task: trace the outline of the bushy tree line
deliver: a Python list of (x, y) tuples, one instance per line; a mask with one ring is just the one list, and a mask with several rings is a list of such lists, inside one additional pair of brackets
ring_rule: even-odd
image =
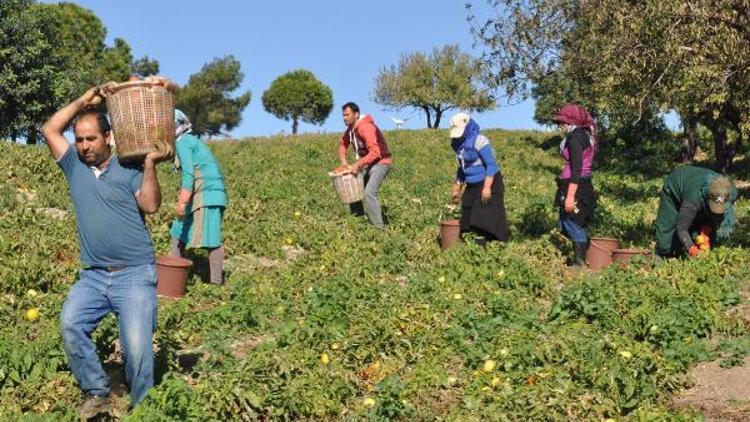
[[(0, 2), (0, 97), (0, 139), (21, 140), (34, 145), (40, 138), (40, 126), (59, 107), (81, 94), (89, 87), (112, 81), (123, 82), (133, 73), (148, 76), (159, 72), (159, 61), (150, 57), (134, 58), (129, 44), (123, 38), (115, 38), (111, 46), (105, 43), (107, 31), (101, 20), (91, 11), (75, 4), (66, 2), (53, 4), (39, 3), (33, 0), (5, 0)], [(192, 111), (197, 131), (209, 135), (233, 128), (239, 124), (241, 113), (250, 100), (249, 91), (233, 99), (229, 94), (238, 88), (243, 78), (238, 61), (234, 57), (229, 56), (214, 60), (193, 76), (178, 96), (178, 105)]]
[(750, 89), (748, 85), (750, 52), (750, 3), (746, 0), (648, 0), (635, 2), (623, 0), (486, 0), (469, 3), (469, 20), (476, 40), (486, 48), (483, 60), (493, 80), (511, 98), (535, 98), (537, 104), (536, 117), (539, 122), (549, 122), (553, 111), (565, 102), (576, 101), (590, 107), (606, 125), (625, 128), (650, 122), (659, 125), (662, 112), (677, 111), (682, 121), (687, 157), (694, 155), (699, 129), (704, 128), (712, 137), (717, 169), (726, 170), (736, 154), (747, 148), (744, 141), (750, 133)]

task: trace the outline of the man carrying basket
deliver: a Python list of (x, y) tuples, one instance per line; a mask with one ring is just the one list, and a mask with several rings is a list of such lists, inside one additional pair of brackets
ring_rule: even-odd
[[(370, 222), (377, 228), (384, 229), (384, 220), (380, 202), (377, 195), (382, 182), (391, 170), (392, 158), (385, 138), (370, 115), (361, 115), (358, 105), (352, 102), (347, 102), (342, 108), (344, 122), (348, 127), (341, 139), (338, 150), (341, 166), (338, 170), (347, 171), (356, 176), (362, 170), (364, 174), (364, 210)], [(354, 146), (357, 159), (354, 164), (349, 165), (345, 154), (350, 144)], [(352, 211), (356, 213), (361, 213), (360, 204), (353, 204)]]
[[(156, 325), (156, 272), (153, 246), (143, 213), (155, 213), (160, 206), (161, 196), (155, 164), (170, 157), (160, 150), (148, 153), (141, 165), (129, 166), (120, 163), (112, 153), (109, 143), (111, 134), (107, 116), (91, 107), (100, 103), (103, 95), (98, 88), (91, 88), (79, 98), (56, 112), (45, 124), (43, 130), (49, 149), (68, 180), (71, 196), (76, 212), (82, 268), (78, 280), (69, 291), (60, 316), (64, 346), (72, 372), (87, 397), (79, 410), (85, 419), (109, 410), (110, 384), (99, 360), (91, 335), (102, 319), (110, 313), (117, 315), (120, 331), (119, 336), (125, 359), (126, 380), (130, 387), (131, 404), (135, 405), (143, 399), (154, 382), (153, 332)], [(71, 147), (63, 134), (70, 122), (76, 140)]]

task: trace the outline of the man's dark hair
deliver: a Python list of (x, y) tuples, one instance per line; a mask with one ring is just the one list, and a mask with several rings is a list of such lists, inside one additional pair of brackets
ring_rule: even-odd
[(100, 131), (103, 135), (111, 131), (110, 123), (105, 113), (99, 111), (93, 110), (88, 110), (80, 113), (74, 118), (71, 124), (71, 128), (75, 133), (75, 129), (79, 121), (83, 118), (91, 115), (95, 116), (99, 127)]
[(342, 111), (346, 110), (348, 108), (353, 112), (358, 113), (360, 112), (360, 108), (359, 107), (356, 103), (352, 102), (348, 102), (342, 106)]

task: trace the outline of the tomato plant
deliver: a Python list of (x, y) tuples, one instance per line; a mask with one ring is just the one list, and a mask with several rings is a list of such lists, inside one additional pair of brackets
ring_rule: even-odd
[[(750, 277), (750, 255), (740, 247), (748, 242), (742, 218), (735, 241), (696, 260), (638, 261), (627, 267), (613, 266), (600, 273), (571, 273), (563, 265), (567, 247), (556, 228), (557, 210), (552, 204), (559, 162), (554, 149), (544, 150), (545, 133), (488, 130), (503, 172), (511, 242), (481, 247), (469, 242), (444, 252), (438, 247), (439, 220), (458, 216), (448, 205), (456, 164), (444, 130), (386, 132), (396, 162), (379, 195), (391, 225), (379, 231), (338, 202), (327, 172), (337, 165), (337, 134), (236, 140), (210, 144), (225, 172), (229, 200), (224, 230), (228, 274), (226, 287), (209, 286), (196, 275), (188, 282), (188, 294), (181, 300), (160, 300), (157, 334), (157, 384), (127, 420), (369, 419), (374, 420), (489, 419), (598, 420), (687, 419), (693, 415), (666, 408), (664, 402), (683, 386), (685, 371), (695, 362), (722, 356), (726, 365), (736, 364), (750, 351), (748, 328), (725, 311), (742, 300), (738, 293)], [(67, 367), (57, 323), (62, 304), (79, 268), (74, 214), (64, 179), (46, 150), (1, 143), (0, 238), (0, 418), (12, 420), (43, 413), (72, 420), (81, 395)], [(650, 248), (661, 177), (623, 171), (623, 163), (604, 159), (594, 178), (601, 197), (591, 233), (622, 238), (625, 245)], [(167, 252), (173, 201), (178, 191), (178, 177), (165, 164), (158, 168), (165, 206), (147, 220), (158, 254)], [(111, 356), (118, 333), (114, 319), (107, 319), (94, 335), (101, 357)], [(39, 309), (39, 318), (31, 322), (25, 315), (29, 308)], [(747, 214), (747, 200), (739, 200), (738, 214)], [(191, 255), (198, 264), (207, 257), (200, 253)], [(116, 398), (124, 415), (126, 397)]]

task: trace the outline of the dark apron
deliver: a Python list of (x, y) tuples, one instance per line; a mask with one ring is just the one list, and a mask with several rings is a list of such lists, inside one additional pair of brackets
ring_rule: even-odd
[(555, 205), (559, 207), (561, 212), (565, 214), (566, 219), (573, 222), (581, 228), (586, 228), (593, 218), (595, 208), (597, 199), (597, 195), (594, 189), (591, 178), (587, 177), (581, 177), (579, 182), (575, 197), (578, 212), (568, 213), (564, 212), (564, 203), (570, 181), (569, 179), (556, 179), (558, 187), (555, 198)]
[(473, 184), (467, 184), (462, 197), (462, 212), (460, 222), (462, 233), (468, 232), (472, 232), (483, 236), (490, 241), (494, 240), (505, 241), (509, 240), (509, 235), (504, 204), (504, 185), (502, 176), (499, 172), (494, 175), (494, 179), (491, 188), (491, 200), (486, 204), (481, 204), (481, 192), (484, 185), (484, 181)]

